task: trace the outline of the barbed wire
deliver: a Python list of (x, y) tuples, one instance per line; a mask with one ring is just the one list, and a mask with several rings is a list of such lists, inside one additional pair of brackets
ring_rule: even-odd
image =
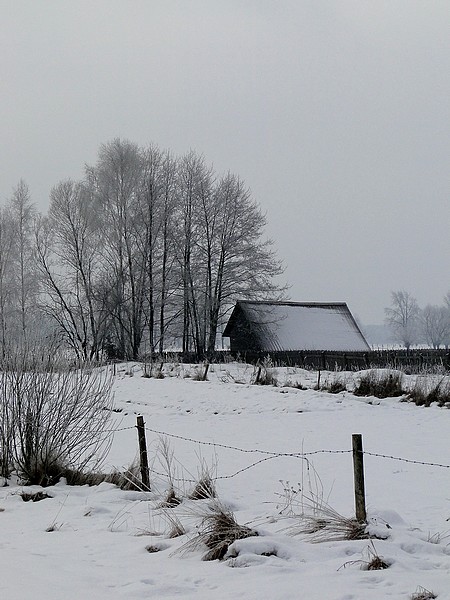
[[(159, 435), (181, 440), (199, 445), (228, 449), (248, 454), (253, 454), (257, 453), (266, 455), (266, 457), (255, 462), (250, 465), (243, 468), (231, 475), (216, 477), (216, 479), (229, 479), (265, 461), (275, 458), (291, 457), (304, 460), (309, 464), (308, 457), (321, 454), (351, 454), (354, 450), (335, 450), (323, 449), (307, 452), (277, 452), (260, 449), (247, 449), (222, 443), (204, 441), (147, 427), (144, 427), (146, 431)], [(363, 455), (379, 458), (388, 459), (411, 464), (441, 468), (450, 469), (450, 465), (441, 463), (437, 463), (406, 458), (363, 450)], [(136, 425), (124, 427), (104, 430), (104, 433), (113, 433), (136, 429)], [(195, 481), (185, 479), (185, 481)]]
[[(221, 480), (230, 479), (235, 477), (243, 472), (247, 471), (261, 463), (270, 460), (272, 460), (279, 457), (275, 456), (267, 456), (251, 464), (244, 467), (233, 473), (228, 475), (218, 476), (212, 477), (213, 480)], [(183, 477), (170, 477), (172, 480), (181, 482), (190, 483), (198, 483), (198, 479), (191, 479)], [(152, 468), (151, 471), (152, 473), (160, 476), (168, 478), (169, 477), (167, 473), (162, 473)], [(298, 458), (303, 458), (301, 457), (295, 457)]]
[(426, 466), (430, 466), (442, 468), (450, 468), (450, 465), (422, 461), (410, 459), (388, 455), (377, 453), (370, 452), (363, 450), (363, 454), (366, 455), (381, 458), (394, 460), (408, 463), (413, 464), (417, 464)]
[(135, 425), (133, 426), (124, 427), (112, 429), (108, 429), (102, 430), (106, 433), (114, 433), (128, 430), (135, 429), (136, 429), (136, 427)]
[(352, 452), (352, 450), (320, 450), (309, 452), (277, 452), (258, 449), (246, 449), (235, 446), (214, 442), (208, 442), (175, 434), (171, 434), (166, 432), (146, 427), (145, 426), (146, 431), (159, 435), (178, 439), (199, 445), (203, 445), (212, 447), (216, 447), (238, 451), (244, 453), (258, 453), (267, 455), (273, 457), (288, 457), (305, 458), (308, 456), (322, 453), (343, 454)]
[[(221, 443), (204, 441), (191, 438), (177, 434), (173, 434), (159, 430), (145, 427), (146, 431), (159, 435), (178, 439), (199, 445), (228, 449), (245, 453), (258, 453), (267, 455), (268, 458), (260, 460), (245, 468), (235, 474), (245, 471), (261, 462), (270, 458), (292, 457), (307, 460), (308, 456), (323, 454), (349, 454), (353, 453), (353, 449), (343, 450), (333, 450), (323, 449), (307, 452), (276, 452), (259, 449), (247, 449)], [(399, 461), (411, 464), (416, 464), (426, 466), (431, 466), (441, 468), (450, 468), (450, 465), (444, 464), (417, 460), (363, 450), (363, 455)], [(224, 476), (221, 478), (229, 478), (233, 476)]]

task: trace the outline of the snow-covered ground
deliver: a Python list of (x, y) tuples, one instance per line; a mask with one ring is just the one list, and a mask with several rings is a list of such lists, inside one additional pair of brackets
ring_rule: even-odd
[[(136, 415), (143, 415), (146, 424), (152, 489), (150, 493), (123, 491), (107, 483), (92, 487), (71, 487), (61, 483), (45, 490), (52, 498), (36, 502), (23, 502), (20, 493), (31, 489), (13, 485), (0, 490), (0, 596), (6, 600), (41, 599), (49, 600), (173, 598), (271, 600), (302, 598), (310, 600), (372, 600), (409, 598), (422, 587), (435, 593), (440, 600), (450, 599), (450, 467), (419, 464), (371, 455), (376, 454), (450, 466), (449, 436), (450, 410), (433, 406), (424, 409), (397, 399), (356, 398), (349, 391), (334, 395), (313, 390), (318, 374), (294, 369), (277, 369), (278, 387), (250, 385), (253, 367), (235, 364), (210, 366), (207, 382), (193, 380), (196, 368), (176, 364), (164, 379), (143, 378), (139, 366), (121, 365), (115, 379), (114, 441), (103, 470), (126, 469), (137, 455)], [(311, 494), (348, 518), (354, 514), (354, 502), (351, 434), (363, 434), (367, 505), (371, 531), (387, 539), (313, 542), (308, 535), (291, 535), (290, 528), (300, 525), (301, 519), (289, 513), (307, 511)], [(187, 500), (204, 465), (215, 474), (218, 497), (233, 512), (238, 523), (255, 528), (259, 536), (240, 540), (229, 549), (231, 557), (221, 561), (203, 562), (204, 547), (182, 552), (187, 541), (198, 536), (199, 514), (207, 502)], [(163, 439), (173, 455), (171, 474), (181, 505), (163, 512), (158, 507), (168, 488), (167, 469), (161, 449)], [(177, 515), (188, 534), (171, 539), (168, 513)], [(364, 570), (375, 552), (390, 566), (383, 570)], [(309, 390), (282, 386), (300, 380)], [(277, 455), (306, 453), (309, 463), (299, 457)]]

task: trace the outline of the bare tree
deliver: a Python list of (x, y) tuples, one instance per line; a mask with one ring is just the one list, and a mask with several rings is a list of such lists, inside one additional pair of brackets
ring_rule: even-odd
[(40, 222), (36, 239), (36, 254), (47, 296), (43, 305), (44, 311), (57, 322), (60, 330), (77, 354), (85, 359), (98, 359), (105, 335), (107, 316), (105, 308), (105, 298), (99, 292), (99, 281), (101, 280), (100, 241), (99, 225), (92, 199), (88, 191), (83, 185), (67, 180), (58, 184), (52, 191), (48, 219)]
[(428, 305), (420, 312), (420, 326), (423, 337), (427, 344), (437, 349), (438, 348), (447, 341), (450, 335), (450, 321), (448, 309), (444, 306)]
[(36, 212), (30, 196), (29, 188), (24, 180), (20, 180), (14, 191), (9, 204), (12, 226), (12, 258), (15, 284), (14, 289), (14, 299), (15, 311), (17, 315), (16, 324), (17, 331), (22, 341), (26, 341), (28, 328), (37, 315), (35, 309), (38, 290), (36, 271), (34, 261), (33, 247), (34, 233), (34, 223)]
[(117, 139), (102, 146), (96, 166), (88, 169), (88, 177), (92, 192), (98, 201), (97, 207), (103, 233), (103, 261), (106, 285), (108, 289), (108, 307), (114, 330), (114, 337), (118, 355), (122, 357), (137, 358), (145, 326), (145, 317), (144, 306), (147, 288), (147, 274), (145, 257), (143, 266), (138, 242), (140, 225), (137, 215), (136, 205), (142, 177), (142, 156), (138, 147), (130, 142)]
[(181, 341), (183, 352), (193, 351), (203, 355), (214, 351), (218, 330), (236, 298), (275, 298), (281, 292), (274, 279), (282, 272), (281, 263), (276, 259), (271, 240), (264, 239), (265, 217), (240, 179), (232, 174), (219, 178), (203, 157), (192, 152), (177, 160), (153, 146), (143, 150), (130, 142), (117, 139), (101, 147), (95, 167), (86, 167), (86, 179), (84, 183), (62, 182), (53, 191), (48, 219), (40, 219), (36, 232), (36, 254), (43, 283), (42, 306), (80, 357), (91, 358), (107, 345), (119, 357), (137, 358), (143, 351), (163, 351), (171, 340)]
[(177, 164), (170, 154), (166, 153), (163, 160), (161, 177), (162, 181), (162, 196), (160, 240), (160, 272), (159, 287), (160, 293), (159, 316), (159, 352), (162, 353), (165, 348), (165, 344), (172, 322), (177, 320), (178, 310), (176, 303), (177, 280), (175, 220), (177, 202), (176, 187)]
[(201, 215), (204, 263), (206, 272), (205, 290), (206, 306), (205, 322), (208, 335), (207, 352), (214, 352), (218, 328), (222, 320), (238, 298), (258, 299), (278, 297), (283, 291), (274, 282), (274, 278), (282, 272), (282, 266), (272, 250), (272, 241), (263, 239), (263, 232), (266, 222), (265, 218), (258, 206), (252, 199), (248, 190), (237, 176), (230, 173), (219, 180), (208, 205), (201, 204), (202, 211)]
[(12, 300), (14, 280), (13, 272), (14, 272), (12, 256), (14, 236), (11, 213), (7, 208), (0, 208), (0, 346), (1, 344), (0, 352), (3, 356), (6, 349), (8, 328), (11, 320), (12, 306)]
[(418, 323), (420, 310), (415, 298), (405, 291), (396, 291), (391, 294), (392, 298), (391, 307), (385, 308), (386, 322), (390, 327), (397, 341), (402, 343), (408, 350), (413, 343), (417, 342), (418, 336)]
[(74, 352), (78, 358), (87, 358), (89, 340), (84, 315), (80, 310), (81, 306), (78, 290), (73, 290), (66, 275), (53, 251), (53, 232), (48, 218), (42, 218), (37, 221), (35, 236), (36, 240), (36, 249), (37, 265), (41, 275), (42, 289), (40, 304), (42, 310), (61, 334), (66, 343)]
[(182, 313), (183, 317), (182, 334), (182, 351), (186, 352), (194, 350), (199, 353), (204, 352), (204, 339), (201, 334), (200, 327), (200, 313), (199, 298), (196, 292), (200, 287), (199, 281), (200, 275), (196, 258), (199, 240), (199, 233), (196, 221), (198, 207), (202, 197), (210, 194), (213, 175), (212, 169), (206, 166), (204, 158), (192, 151), (179, 161), (177, 184), (178, 201), (177, 206), (178, 212), (177, 217), (178, 231), (176, 235), (178, 240), (177, 251), (177, 257), (180, 268), (182, 287)]
[(444, 297), (444, 307), (446, 315), (447, 323), (448, 323), (447, 332), (443, 341), (444, 345), (447, 350), (450, 346), (450, 290)]

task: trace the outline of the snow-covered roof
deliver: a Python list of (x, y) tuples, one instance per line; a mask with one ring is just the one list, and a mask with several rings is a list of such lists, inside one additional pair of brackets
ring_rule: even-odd
[(238, 301), (224, 332), (224, 336), (230, 336), (237, 321), (237, 315), (241, 311), (258, 339), (261, 351), (367, 351), (371, 350), (349, 310), (346, 303), (311, 303)]

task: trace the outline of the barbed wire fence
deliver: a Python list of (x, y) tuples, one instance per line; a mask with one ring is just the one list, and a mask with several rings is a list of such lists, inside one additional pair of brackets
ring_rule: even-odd
[[(263, 463), (280, 458), (291, 458), (304, 461), (308, 469), (311, 465), (310, 461), (311, 457), (321, 455), (353, 455), (355, 494), (355, 503), (357, 519), (361, 521), (365, 520), (365, 501), (363, 460), (365, 456), (374, 458), (399, 462), (419, 466), (443, 469), (450, 469), (450, 464), (427, 461), (371, 451), (362, 449), (362, 437), (359, 433), (352, 436), (352, 449), (318, 449), (307, 452), (282, 452), (259, 448), (245, 448), (230, 444), (193, 438), (150, 427), (145, 424), (142, 417), (138, 417), (137, 425), (109, 430), (113, 433), (136, 429), (138, 433), (140, 452), (140, 465), (142, 480), (149, 483), (145, 487), (150, 488), (150, 474), (147, 459), (143, 454), (147, 449), (146, 433), (163, 438), (178, 440), (198, 446), (202, 446), (217, 449), (224, 449), (248, 455), (257, 455), (261, 457), (229, 474), (214, 476), (214, 480), (228, 480), (252, 469)], [(198, 480), (182, 477), (172, 477), (173, 481), (188, 483), (197, 483)], [(167, 473), (158, 472), (154, 467), (151, 468), (152, 475), (167, 477)]]

